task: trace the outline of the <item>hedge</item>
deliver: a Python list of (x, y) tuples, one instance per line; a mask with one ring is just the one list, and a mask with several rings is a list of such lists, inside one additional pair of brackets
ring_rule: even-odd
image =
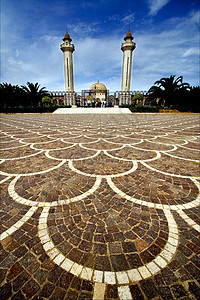
[(126, 104), (128, 105), (120, 105), (120, 107), (122, 107), (129, 108), (131, 112), (159, 112), (159, 108), (158, 106), (140, 105), (130, 105)]

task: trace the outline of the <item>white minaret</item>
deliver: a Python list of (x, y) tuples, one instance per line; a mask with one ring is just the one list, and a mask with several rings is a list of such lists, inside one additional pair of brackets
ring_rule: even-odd
[[(133, 41), (132, 42), (133, 38), (131, 33), (129, 29), (129, 31), (124, 39), (126, 41), (121, 45), (121, 49), (123, 52), (123, 61), (122, 80), (122, 86), (121, 90), (124, 95), (130, 92), (131, 71), (132, 63), (132, 53), (136, 46), (136, 45)], [(124, 102), (123, 104), (125, 104)]]
[(71, 105), (75, 105), (75, 96), (74, 89), (73, 70), (73, 62), (72, 53), (74, 52), (75, 48), (73, 44), (71, 44), (72, 39), (71, 39), (69, 33), (68, 35), (67, 31), (63, 39), (63, 43), (60, 47), (63, 52), (64, 56), (64, 63), (65, 83), (65, 87), (66, 95), (65, 100), (66, 98), (66, 102), (65, 104)]

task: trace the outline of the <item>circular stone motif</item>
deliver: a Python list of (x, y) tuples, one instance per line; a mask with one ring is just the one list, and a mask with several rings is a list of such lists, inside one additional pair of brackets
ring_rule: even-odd
[(190, 179), (180, 178), (174, 178), (170, 176), (155, 172), (146, 168), (140, 164), (137, 169), (134, 173), (132, 173), (119, 178), (113, 178), (112, 180), (118, 189), (130, 196), (141, 200), (153, 203), (168, 204), (166, 205), (182, 204), (190, 202), (193, 200), (195, 200), (199, 192), (197, 187)]
[(22, 177), (18, 179), (15, 186), (15, 190), (19, 196), (21, 196), (26, 199), (39, 202), (48, 202), (59, 201), (73, 198), (86, 192), (94, 185), (95, 178), (90, 178), (77, 174), (70, 170), (67, 163), (59, 168), (47, 173), (34, 175), (35, 176)]
[[(50, 237), (57, 249), (64, 255), (71, 260), (86, 267), (103, 271), (116, 271), (128, 270), (132, 268), (139, 267), (153, 260), (159, 254), (166, 243), (168, 238), (168, 223), (163, 211), (140, 206), (129, 201), (115, 196), (109, 196), (113, 193), (106, 184), (102, 184), (107, 192), (102, 195), (92, 195), (82, 201), (60, 207), (51, 208), (48, 215), (47, 224)], [(151, 225), (148, 224), (151, 219)]]

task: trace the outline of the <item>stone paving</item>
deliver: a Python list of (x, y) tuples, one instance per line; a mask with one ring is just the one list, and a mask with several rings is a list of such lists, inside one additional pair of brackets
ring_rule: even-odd
[(199, 257), (200, 253), (199, 186), (200, 179), (199, 162), (199, 115), (189, 114), (142, 114), (120, 115), (57, 115), (43, 114), (22, 115), (1, 115), (0, 140), (0, 164), (1, 201), (0, 210), (1, 223), (0, 232), (0, 278), (1, 282), (0, 299), (78, 299), (83, 300), (120, 299), (124, 300), (135, 299), (200, 299), (200, 268)]

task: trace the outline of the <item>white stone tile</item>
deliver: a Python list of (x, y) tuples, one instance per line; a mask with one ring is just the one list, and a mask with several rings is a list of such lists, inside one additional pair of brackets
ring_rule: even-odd
[(193, 224), (193, 228), (197, 231), (200, 232), (200, 225), (196, 225), (198, 224), (194, 225)]
[(20, 220), (16, 222), (13, 226), (17, 228), (19, 228), (25, 223), (21, 220)]
[(105, 283), (110, 284), (116, 284), (115, 273), (116, 272), (111, 272), (105, 271), (104, 274), (105, 278), (104, 279)]
[(60, 253), (59, 255), (54, 258), (54, 262), (58, 265), (59, 265), (64, 261), (65, 257), (64, 255)]
[(171, 232), (169, 234), (170, 238), (171, 237), (178, 240), (179, 236), (178, 238), (178, 234)]
[(154, 259), (154, 261), (157, 265), (158, 263), (158, 266), (161, 266), (159, 267), (164, 268), (167, 264), (167, 263), (160, 255)]
[(120, 300), (131, 300), (133, 299), (131, 294), (129, 286), (119, 286), (118, 289), (118, 293)]
[(48, 235), (48, 233), (47, 229), (42, 229), (44, 230), (39, 230), (38, 233), (39, 237), (41, 237), (47, 235)]
[(74, 263), (72, 267), (70, 272), (75, 275), (78, 276), (79, 276), (82, 270), (83, 266), (80, 265), (76, 263)]
[(160, 269), (153, 261), (149, 263), (146, 265), (146, 266), (151, 273), (153, 275), (157, 273), (157, 272), (161, 270)]
[(67, 271), (70, 271), (71, 267), (73, 266), (74, 262), (70, 260), (67, 258), (66, 258), (61, 265), (61, 267)]
[(168, 250), (164, 250), (160, 253), (160, 257), (161, 256), (168, 262), (170, 262), (173, 256), (173, 254), (172, 253), (167, 251)]
[(105, 291), (106, 287), (106, 284), (97, 282), (94, 285), (94, 287), (93, 300), (104, 300)]
[[(55, 246), (54, 246), (52, 242), (48, 241), (50, 242), (47, 242), (43, 244), (43, 248), (46, 250), (44, 251), (50, 251), (48, 250), (54, 249)], [(59, 252), (57, 249), (58, 253), (59, 253)], [(43, 243), (43, 241), (41, 242)]]
[(101, 283), (103, 280), (103, 271), (95, 270), (94, 272), (93, 281)]
[(124, 271), (120, 271), (122, 272), (116, 272), (117, 280), (119, 284), (128, 284), (129, 282), (128, 276), (126, 272)]
[(169, 242), (172, 246), (176, 246), (178, 244), (178, 240), (174, 238), (170, 237), (168, 239), (168, 244)]
[[(53, 259), (58, 255), (61, 253), (55, 248), (53, 248), (49, 250), (48, 251), (47, 253), (51, 259)], [(42, 246), (45, 247), (46, 243), (45, 245)]]
[(7, 234), (11, 235), (11, 234), (17, 230), (14, 226), (11, 226), (10, 228), (6, 230)]
[(143, 279), (145, 279), (151, 276), (151, 274), (147, 268), (145, 267), (147, 266), (141, 266), (143, 267), (139, 267), (138, 270), (141, 275)]
[(42, 239), (41, 237), (42, 244), (44, 244), (48, 242), (50, 242), (50, 240), (49, 236), (42, 236)]
[(46, 229), (47, 228), (47, 224), (45, 223), (40, 223), (38, 226), (38, 230)]
[(172, 253), (175, 253), (176, 249), (177, 249), (176, 246), (172, 246), (171, 244), (167, 243), (165, 246), (165, 250), (166, 250)]
[(9, 236), (9, 235), (6, 231), (4, 232), (0, 235), (0, 240), (2, 240)]
[(91, 280), (93, 274), (93, 270), (92, 269), (87, 267), (83, 267), (80, 277), (83, 279), (87, 280)]
[(142, 278), (140, 274), (137, 269), (130, 269), (132, 270), (128, 270), (127, 273), (129, 278), (131, 282), (136, 282), (142, 279)]

